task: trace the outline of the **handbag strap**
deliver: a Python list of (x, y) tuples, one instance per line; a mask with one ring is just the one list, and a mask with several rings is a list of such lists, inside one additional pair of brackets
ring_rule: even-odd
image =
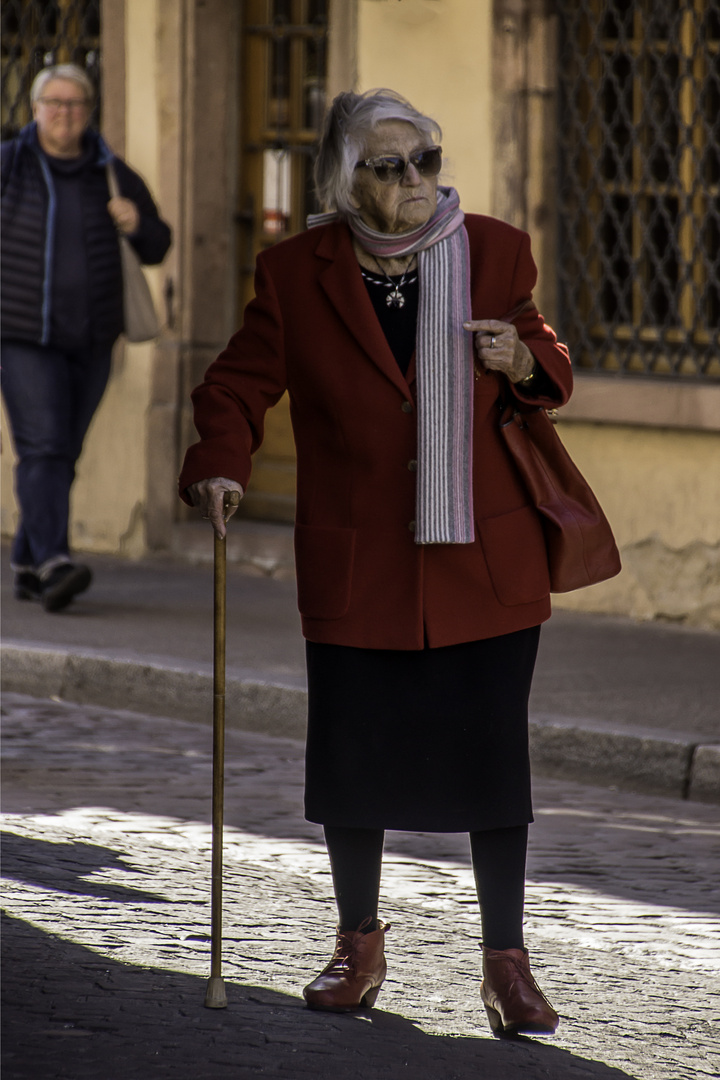
[(552, 407), (548, 408), (540, 405), (530, 405), (524, 402), (522, 404), (514, 398), (509, 389), (509, 381), (504, 384), (497, 399), (497, 405), (500, 415), (499, 426), (503, 427), (513, 421), (523, 427), (523, 417), (543, 413), (551, 424), (557, 425), (559, 418), (559, 407)]
[[(510, 391), (510, 383), (506, 376), (501, 376), (501, 389), (496, 403), (501, 413), (501, 426), (508, 422), (517, 413), (521, 412), (519, 404)], [(532, 298), (523, 299), (509, 311), (499, 317), (499, 321), (513, 324), (518, 317), (527, 311), (536, 310), (536, 306)], [(526, 412), (539, 410), (542, 406), (529, 406), (524, 403), (524, 408)], [(505, 414), (508, 409), (512, 410), (506, 418)]]
[(106, 167), (106, 172), (109, 191), (111, 198), (120, 197), (120, 191), (116, 173), (113, 165), (111, 161), (109, 161)]

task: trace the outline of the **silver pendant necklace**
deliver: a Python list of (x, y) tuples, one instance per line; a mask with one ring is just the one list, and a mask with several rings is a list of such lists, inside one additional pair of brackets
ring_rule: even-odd
[(373, 259), (381, 272), (386, 278), (389, 284), (391, 290), (386, 296), (386, 303), (388, 307), (401, 308), (405, 305), (405, 297), (401, 290), (404, 285), (412, 261), (412, 257), (407, 268), (402, 275), (400, 281), (396, 283), (392, 279), (382, 267), (376, 257), (372, 255)]

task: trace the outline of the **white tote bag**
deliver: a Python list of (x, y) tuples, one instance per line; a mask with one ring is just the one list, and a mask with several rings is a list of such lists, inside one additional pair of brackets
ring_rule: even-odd
[[(134, 343), (147, 341), (157, 337), (160, 331), (160, 325), (153, 299), (138, 256), (127, 237), (119, 233), (118, 237), (122, 264), (125, 335), (128, 341)], [(108, 185), (111, 197), (121, 196), (112, 164), (107, 164)]]

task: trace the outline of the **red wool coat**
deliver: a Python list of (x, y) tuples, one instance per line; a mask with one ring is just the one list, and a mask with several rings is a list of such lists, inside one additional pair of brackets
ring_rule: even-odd
[[(486, 372), (475, 381), (473, 474), (476, 538), (470, 545), (418, 545), (414, 542), (416, 431), (414, 361), (404, 378), (381, 330), (365, 287), (346, 225), (339, 223), (308, 230), (261, 253), (257, 264), (256, 297), (246, 309), (244, 322), (192, 395), (200, 441), (188, 449), (180, 480), (181, 495), (194, 482), (219, 475), (248, 487), (252, 454), (262, 443), (264, 414), (288, 389), (297, 454), (297, 507), (295, 533), (298, 600), (304, 635), (312, 641), (370, 648), (409, 649), (443, 646), (512, 632), (544, 621), (550, 614), (548, 573), (541, 525), (497, 431), (500, 377)], [(470, 244), (473, 319), (500, 318), (530, 297), (537, 277), (527, 234), (490, 217), (466, 215)], [(567, 351), (532, 309), (515, 320), (519, 334), (556, 387), (555, 399), (536, 399), (547, 405), (565, 403), (573, 383)]]

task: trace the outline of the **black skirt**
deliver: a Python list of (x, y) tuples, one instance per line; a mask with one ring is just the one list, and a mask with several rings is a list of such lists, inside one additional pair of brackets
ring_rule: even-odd
[(442, 832), (479, 831), (526, 824), (532, 820), (528, 735), (528, 700), (539, 639), (539, 626), (498, 637), (440, 648), (412, 651), (374, 650), (307, 642), (309, 713), (306, 758), (305, 810), (308, 821), (335, 826)]

